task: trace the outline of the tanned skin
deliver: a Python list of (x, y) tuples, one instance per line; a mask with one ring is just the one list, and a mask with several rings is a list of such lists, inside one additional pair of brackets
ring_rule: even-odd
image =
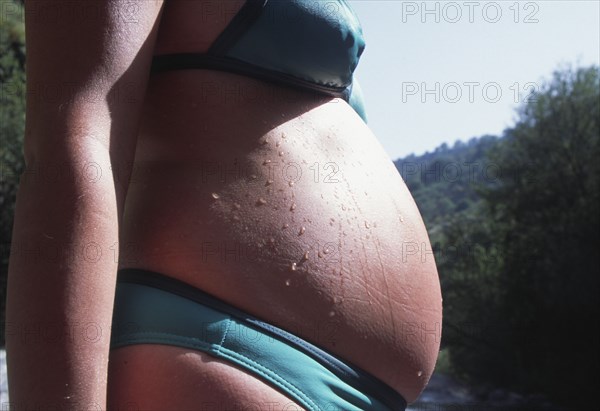
[(13, 242), (15, 246), (10, 265), (7, 316), (7, 347), (11, 400), (17, 410), (46, 408), (53, 404), (60, 409), (144, 409), (234, 409), (297, 410), (301, 406), (247, 371), (198, 351), (159, 344), (140, 344), (109, 350), (110, 326), (117, 268), (138, 268), (158, 272), (185, 282), (267, 322), (291, 332), (373, 375), (413, 402), (431, 377), (438, 353), (441, 328), (441, 294), (434, 257), (421, 216), (403, 180), (367, 125), (345, 101), (218, 70), (177, 70), (149, 75), (152, 55), (205, 52), (242, 6), (244, 0), (88, 1), (26, 1), (28, 99), (25, 149), (27, 165), (19, 191)]

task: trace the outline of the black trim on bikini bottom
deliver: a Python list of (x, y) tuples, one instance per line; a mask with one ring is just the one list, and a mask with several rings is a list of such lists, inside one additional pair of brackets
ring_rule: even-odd
[(392, 410), (405, 410), (407, 403), (403, 397), (386, 384), (357, 367), (349, 364), (297, 336), (275, 326), (264, 322), (184, 282), (162, 274), (146, 270), (130, 268), (119, 270), (116, 282), (124, 282), (145, 285), (164, 290), (233, 316), (285, 341), (290, 345), (306, 353), (328, 368), (340, 379), (364, 393), (378, 399)]
[(234, 58), (228, 57), (205, 54), (180, 53), (176, 54), (158, 55), (153, 58), (151, 69), (151, 73), (158, 73), (166, 71), (175, 70), (204, 69), (225, 71), (247, 76), (253, 77), (258, 79), (296, 88), (313, 91), (333, 97), (337, 97), (348, 101), (349, 97), (348, 87), (340, 86), (331, 86), (315, 83), (311, 81), (301, 79), (292, 75), (260, 67)]
[(250, 27), (259, 17), (268, 0), (246, 0), (245, 4), (242, 6), (224, 30), (213, 43), (207, 53), (214, 55), (225, 55), (229, 50), (237, 41)]

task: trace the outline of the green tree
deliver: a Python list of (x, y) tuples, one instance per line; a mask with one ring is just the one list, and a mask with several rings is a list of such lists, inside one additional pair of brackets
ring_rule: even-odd
[(6, 292), (6, 278), (11, 237), (15, 198), (19, 177), (24, 168), (24, 163), (22, 153), (22, 146), (24, 131), (25, 109), (25, 42), (22, 5), (18, 2), (2, 0), (0, 4), (0, 71), (0, 248), (0, 346), (4, 345), (4, 308)]
[(594, 404), (596, 395), (590, 383), (598, 380), (598, 317), (600, 228), (598, 211), (600, 207), (600, 87), (598, 67), (558, 70), (531, 103), (526, 104), (519, 110), (519, 123), (507, 133), (504, 143), (492, 152), (493, 159), (503, 166), (499, 187), (484, 193), (494, 220), (499, 222), (497, 233), (504, 256), (503, 276), (507, 278), (507, 298), (504, 310), (512, 324), (512, 345), (517, 348), (514, 352), (514, 364), (522, 370), (520, 384), (528, 389), (549, 392), (564, 404), (580, 398), (582, 407)]
[[(497, 179), (479, 190), (485, 206), (466, 218), (458, 218), (443, 230), (443, 248), (469, 245), (474, 251), (458, 253), (454, 260), (441, 260), (440, 267), (446, 305), (446, 327), (452, 365), (460, 373), (478, 381), (488, 381), (525, 392), (542, 392), (557, 401), (584, 409), (595, 403), (599, 369), (597, 347), (599, 340), (598, 318), (600, 226), (599, 222), (600, 196), (600, 89), (598, 67), (557, 70), (534, 98), (519, 108), (517, 125), (505, 131), (504, 137), (488, 151), (489, 160), (500, 168)], [(477, 332), (468, 334), (465, 324), (472, 324)]]

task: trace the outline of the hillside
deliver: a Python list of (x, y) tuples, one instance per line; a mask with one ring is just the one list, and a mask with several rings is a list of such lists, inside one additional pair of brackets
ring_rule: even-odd
[(433, 238), (442, 229), (449, 218), (472, 213), (480, 204), (480, 197), (477, 191), (479, 187), (492, 185), (497, 180), (500, 169), (498, 165), (490, 161), (485, 155), (488, 150), (497, 144), (499, 138), (490, 135), (477, 138), (472, 138), (468, 142), (456, 141), (452, 147), (444, 143), (432, 151), (419, 156), (411, 155), (393, 162), (405, 181), (419, 208), (429, 232)]

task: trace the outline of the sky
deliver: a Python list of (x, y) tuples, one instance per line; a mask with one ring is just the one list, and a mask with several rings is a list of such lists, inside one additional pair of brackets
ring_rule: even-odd
[(466, 140), (487, 134), (498, 135), (515, 123), (515, 108), (529, 99), (535, 98), (535, 93), (557, 68), (568, 66), (585, 67), (593, 64), (600, 65), (600, 0), (578, 1), (447, 1), (349, 0), (361, 23), (366, 47), (355, 73), (364, 95), (369, 125), (390, 157), (394, 159), (413, 153), (418, 155), (432, 150), (444, 142), (451, 145), (457, 140)]

